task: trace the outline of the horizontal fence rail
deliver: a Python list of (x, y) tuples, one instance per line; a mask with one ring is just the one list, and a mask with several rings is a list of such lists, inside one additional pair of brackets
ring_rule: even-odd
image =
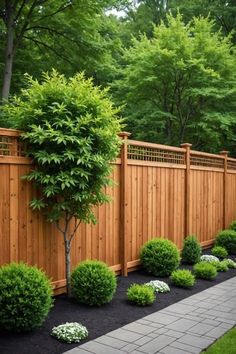
[[(111, 177), (115, 182), (115, 186), (106, 188), (106, 193), (112, 197), (112, 202), (93, 209), (98, 221), (96, 225), (81, 224), (73, 241), (72, 254), (72, 262), (73, 266), (85, 259), (98, 259), (107, 263), (114, 271), (125, 275), (139, 265), (139, 252), (143, 244), (154, 237), (168, 238), (181, 249), (185, 235), (195, 234), (203, 246), (211, 246), (218, 231), (228, 226), (230, 222), (236, 218), (236, 159), (230, 158), (225, 150), (218, 154), (212, 154), (191, 150), (191, 144), (182, 144), (181, 148), (131, 140), (128, 133), (122, 132), (119, 137), (124, 140), (119, 158), (112, 162), (113, 170)], [(65, 291), (64, 240), (55, 227), (46, 221), (42, 213), (32, 211), (29, 207), (29, 202), (37, 193), (33, 185), (20, 178), (34, 168), (31, 160), (26, 155), (26, 150), (20, 138), (21, 131), (0, 128), (0, 245), (0, 264), (22, 261), (33, 264), (45, 270), (52, 279), (56, 294)]]

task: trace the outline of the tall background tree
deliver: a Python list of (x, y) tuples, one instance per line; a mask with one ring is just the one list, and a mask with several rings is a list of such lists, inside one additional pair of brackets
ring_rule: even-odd
[(230, 130), (234, 124), (236, 104), (236, 63), (235, 50), (232, 45), (229, 37), (225, 37), (219, 32), (214, 32), (214, 22), (203, 18), (196, 18), (186, 25), (183, 21), (182, 17), (179, 13), (175, 18), (171, 15), (167, 16), (167, 24), (162, 23), (154, 28), (154, 37), (150, 39), (145, 35), (139, 39), (133, 39), (133, 46), (125, 51), (124, 58), (125, 64), (121, 70), (121, 77), (114, 85), (118, 102), (125, 105), (124, 114), (127, 118), (128, 129), (132, 131), (136, 138), (173, 145), (178, 145), (185, 141), (191, 141), (196, 148), (213, 151), (219, 148), (225, 140), (226, 136), (234, 139), (230, 134)]
[[(1, 78), (2, 92), (2, 99), (8, 99), (13, 75), (13, 92), (18, 86), (18, 82), (22, 83), (21, 75), (25, 72), (26, 68), (29, 73), (40, 77), (40, 71), (54, 68), (62, 68), (65, 74), (70, 75), (82, 70), (86, 70), (88, 75), (92, 75), (98, 61), (102, 62), (104, 53), (108, 51), (108, 47), (105, 43), (100, 33), (103, 29), (104, 25), (103, 18), (105, 10), (112, 6), (120, 6), (126, 1), (116, 0), (62, 0), (4, 0), (0, 2), (1, 32), (1, 48), (4, 53), (4, 60), (0, 63), (4, 73)], [(16, 67), (13, 72), (13, 65)]]

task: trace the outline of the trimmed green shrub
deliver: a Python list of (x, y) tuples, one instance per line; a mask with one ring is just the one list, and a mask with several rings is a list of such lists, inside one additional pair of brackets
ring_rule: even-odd
[(156, 238), (145, 243), (141, 251), (140, 258), (143, 265), (146, 270), (150, 273), (156, 276), (169, 276), (172, 272), (174, 270), (178, 267), (180, 262), (180, 258), (179, 253), (177, 248), (171, 241), (164, 239), (160, 239)]
[(206, 279), (210, 280), (215, 278), (217, 276), (217, 272), (216, 268), (212, 263), (208, 262), (200, 262), (196, 264), (195, 264), (193, 269), (194, 271), (194, 273), (197, 278)]
[(232, 222), (229, 227), (229, 229), (236, 231), (236, 220), (232, 221)]
[(155, 292), (153, 288), (147, 285), (146, 285), (135, 284), (131, 285), (127, 291), (127, 296), (129, 301), (134, 304), (141, 306), (144, 306), (149, 305), (153, 303), (155, 299)]
[(228, 271), (229, 268), (227, 262), (223, 261), (219, 262), (213, 262), (215, 261), (211, 262), (211, 264), (215, 266), (217, 271), (220, 272), (224, 272)]
[(227, 249), (221, 246), (216, 246), (214, 247), (213, 247), (211, 251), (212, 255), (216, 256), (216, 257), (224, 259), (225, 258), (228, 256), (228, 251), (226, 250)]
[(200, 244), (196, 237), (189, 235), (184, 241), (184, 243), (181, 256), (183, 261), (189, 264), (194, 264), (198, 262), (199, 262), (202, 251)]
[(216, 240), (215, 245), (218, 246), (224, 247), (228, 252), (230, 254), (236, 254), (236, 231), (232, 230), (224, 230), (220, 232), (219, 232), (216, 238)]
[(195, 278), (191, 271), (183, 269), (184, 270), (180, 269), (173, 272), (172, 273), (170, 277), (170, 278), (174, 285), (185, 288), (192, 287), (195, 283)]
[(235, 269), (236, 267), (236, 262), (235, 262), (231, 259), (226, 259), (223, 261), (227, 264), (228, 268), (230, 268)]
[(32, 330), (40, 326), (44, 322), (53, 303), (52, 297), (53, 293), (51, 284), (49, 280), (43, 272), (35, 267), (27, 265), (23, 263), (11, 263), (11, 264), (0, 267), (0, 327), (4, 329), (19, 332)]
[(110, 270), (108, 266), (104, 263), (100, 261), (92, 260), (88, 260), (80, 263), (73, 271), (71, 277), (71, 282), (72, 294), (76, 300), (82, 303), (92, 306), (100, 306), (111, 301), (116, 290), (117, 282), (114, 272)]

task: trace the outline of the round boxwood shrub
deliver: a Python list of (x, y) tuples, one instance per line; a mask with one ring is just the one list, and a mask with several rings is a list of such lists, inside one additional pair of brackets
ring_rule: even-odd
[(219, 272), (224, 272), (228, 271), (229, 268), (227, 263), (226, 261), (216, 262), (213, 261), (211, 264), (212, 264), (217, 268), (215, 269)]
[(11, 264), (0, 267), (0, 327), (4, 329), (19, 332), (32, 330), (40, 326), (46, 318), (53, 302), (52, 297), (53, 293), (51, 284), (49, 280), (43, 272), (35, 267), (27, 265), (23, 263), (11, 263)]
[(88, 260), (80, 263), (73, 271), (71, 277), (71, 284), (72, 294), (76, 300), (82, 303), (92, 306), (100, 306), (111, 301), (115, 292), (117, 284), (116, 277), (113, 271), (110, 270), (108, 266), (104, 263), (100, 261), (92, 260)]
[(212, 263), (208, 262), (200, 262), (195, 265), (194, 266), (194, 273), (197, 278), (212, 280), (213, 279), (217, 276), (217, 272), (216, 268)]
[(184, 269), (180, 269), (173, 272), (172, 273), (170, 277), (171, 280), (173, 284), (179, 287), (183, 287), (185, 288), (192, 287), (195, 283), (195, 278), (191, 271)]
[(216, 240), (215, 245), (218, 246), (224, 247), (228, 252), (230, 254), (236, 254), (236, 231), (232, 230), (224, 230), (220, 232), (219, 232), (216, 238)]
[(189, 235), (184, 241), (184, 243), (182, 251), (182, 260), (187, 263), (190, 264), (194, 264), (198, 262), (199, 262), (202, 251), (201, 247), (199, 242), (195, 236)]
[(180, 258), (179, 253), (177, 248), (171, 241), (164, 239), (160, 239), (156, 238), (145, 243), (141, 251), (140, 258), (142, 263), (144, 267), (147, 271), (155, 276), (169, 276), (172, 272), (174, 270), (178, 267), (180, 262)]
[(141, 306), (144, 306), (149, 305), (153, 303), (155, 299), (155, 292), (153, 288), (147, 285), (146, 285), (135, 284), (131, 285), (127, 291), (127, 296), (129, 301), (134, 304)]
[(227, 257), (228, 256), (228, 252), (224, 247), (220, 246), (217, 246), (213, 247), (211, 251), (212, 255), (213, 255), (217, 257), (223, 259)]

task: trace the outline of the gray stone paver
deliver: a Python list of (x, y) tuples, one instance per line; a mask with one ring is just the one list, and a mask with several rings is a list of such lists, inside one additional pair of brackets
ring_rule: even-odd
[(192, 327), (196, 325), (198, 323), (195, 321), (190, 320), (182, 318), (167, 326), (168, 329), (170, 329), (178, 331), (184, 332), (188, 330)]
[(191, 332), (195, 334), (203, 335), (209, 332), (216, 327), (214, 327), (214, 326), (203, 323), (198, 323), (198, 324), (194, 326), (189, 329), (189, 332)]
[(207, 338), (198, 336), (191, 334), (187, 334), (182, 337), (178, 339), (178, 342), (182, 343), (199, 348), (204, 349), (208, 347), (213, 341), (214, 343), (214, 338)]
[(236, 276), (222, 283), (212, 287), (161, 310), (146, 316), (123, 327), (81, 345), (64, 353), (65, 354), (123, 354), (127, 353), (138, 354), (197, 354), (207, 347), (231, 328), (236, 325)]

